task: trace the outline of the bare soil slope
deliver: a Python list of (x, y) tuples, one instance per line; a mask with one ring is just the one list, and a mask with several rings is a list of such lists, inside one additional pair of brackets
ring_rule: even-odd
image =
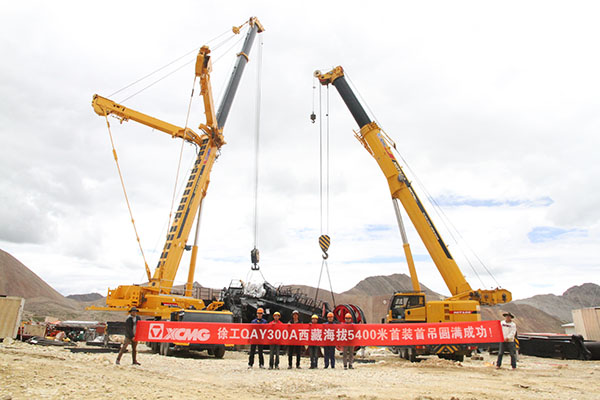
[(539, 309), (559, 319), (564, 323), (569, 322), (573, 322), (571, 310), (576, 309), (598, 306), (600, 305), (600, 286), (593, 283), (586, 283), (581, 285), (571, 287), (560, 296), (557, 296), (553, 294), (537, 295), (530, 298), (512, 301), (516, 304), (526, 304)]
[(7, 252), (0, 250), (0, 294), (22, 297), (26, 299), (37, 298), (45, 298), (54, 302), (65, 305), (69, 303), (64, 297), (23, 264)]

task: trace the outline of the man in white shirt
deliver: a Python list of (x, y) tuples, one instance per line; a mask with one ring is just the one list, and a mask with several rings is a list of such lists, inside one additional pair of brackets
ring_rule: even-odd
[(513, 370), (516, 369), (516, 351), (515, 346), (516, 326), (514, 322), (512, 322), (514, 315), (509, 312), (506, 312), (502, 314), (505, 318), (505, 320), (501, 322), (502, 330), (504, 338), (504, 342), (499, 343), (499, 351), (496, 366), (500, 370), (504, 351), (506, 348), (509, 352), (511, 359), (511, 365)]

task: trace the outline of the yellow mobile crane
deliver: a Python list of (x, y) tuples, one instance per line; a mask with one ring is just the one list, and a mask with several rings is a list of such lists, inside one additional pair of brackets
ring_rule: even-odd
[[(387, 180), (391, 194), (413, 288), (413, 292), (398, 292), (393, 294), (385, 322), (396, 323), (477, 321), (481, 320), (480, 305), (492, 305), (511, 301), (511, 292), (498, 288), (491, 290), (473, 290), (463, 275), (404, 172), (392, 152), (393, 143), (375, 122), (371, 120), (353, 92), (345, 78), (343, 68), (339, 66), (326, 73), (315, 71), (314, 75), (322, 85), (332, 84), (337, 90), (359, 126), (361, 131), (354, 133), (357, 139), (375, 159)], [(421, 290), (400, 212), (398, 201), (402, 204), (450, 292), (452, 297), (439, 301), (426, 301), (425, 294)], [(409, 347), (400, 349), (403, 357), (413, 360), (417, 354), (437, 354), (442, 357), (459, 360), (463, 359), (465, 355), (470, 356), (473, 346), (455, 345), (429, 346)]]
[[(212, 64), (209, 46), (202, 46), (196, 58), (195, 73), (199, 79), (206, 117), (206, 123), (199, 125), (200, 135), (189, 128), (182, 128), (131, 109), (96, 94), (93, 98), (92, 105), (94, 110), (98, 115), (106, 117), (112, 115), (122, 122), (132, 120), (197, 145), (198, 154), (172, 223), (168, 231), (164, 247), (154, 273), (145, 265), (148, 283), (143, 285), (123, 285), (108, 291), (105, 307), (92, 307), (88, 309), (110, 311), (127, 311), (133, 306), (137, 306), (140, 315), (151, 316), (157, 319), (167, 319), (183, 321), (220, 322), (233, 322), (232, 312), (221, 310), (224, 302), (213, 300), (207, 305), (202, 299), (192, 298), (192, 291), (197, 253), (198, 225), (193, 246), (188, 246), (187, 243), (196, 214), (199, 222), (201, 204), (206, 194), (212, 168), (221, 147), (224, 143), (223, 128), (227, 118), (244, 69), (249, 60), (248, 56), (257, 33), (263, 32), (264, 28), (257, 18), (253, 17), (241, 26), (232, 28), (235, 34), (240, 33), (240, 28), (248, 22), (249, 28), (241, 51), (237, 56), (237, 60), (219, 108), (215, 112), (210, 76)], [(171, 294), (173, 284), (184, 251), (191, 248), (192, 252), (184, 296)], [(203, 345), (220, 358), (224, 353), (224, 346)], [(167, 355), (174, 345), (166, 343), (159, 348), (155, 343), (153, 349)]]

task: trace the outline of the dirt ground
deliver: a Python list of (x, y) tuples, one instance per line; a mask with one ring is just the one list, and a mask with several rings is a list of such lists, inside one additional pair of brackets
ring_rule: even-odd
[(17, 399), (77, 398), (96, 399), (168, 399), (172, 398), (235, 399), (262, 399), (266, 398), (307, 399), (335, 398), (342, 399), (598, 399), (600, 395), (600, 361), (559, 360), (520, 356), (518, 369), (514, 371), (505, 366), (498, 371), (492, 363), (496, 358), (483, 353), (483, 360), (467, 359), (461, 363), (431, 358), (415, 363), (402, 360), (383, 349), (367, 349), (366, 359), (375, 361), (368, 363), (355, 362), (355, 370), (344, 370), (338, 358), (335, 370), (324, 370), (319, 359), (320, 370), (308, 370), (308, 359), (302, 358), (302, 369), (287, 370), (287, 356), (282, 358), (280, 370), (259, 369), (256, 362), (254, 369), (247, 369), (247, 353), (230, 351), (220, 360), (198, 353), (168, 357), (152, 354), (146, 346), (140, 345), (139, 366), (132, 366), (130, 354), (125, 354), (120, 366), (114, 365), (115, 353), (96, 354), (72, 353), (65, 348), (36, 346), (20, 342), (0, 343), (0, 400)]

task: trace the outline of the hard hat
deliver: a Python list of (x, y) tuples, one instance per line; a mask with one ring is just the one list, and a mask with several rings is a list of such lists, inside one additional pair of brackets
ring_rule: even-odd
[(273, 315), (273, 316), (278, 315), (276, 316), (281, 316), (280, 312), (276, 311)]
[(256, 312), (259, 313), (264, 313), (264, 312), (263, 308), (258, 308)]
[(334, 316), (333, 312), (328, 312), (327, 315), (327, 317), (334, 317)]
[(296, 310), (293, 310), (292, 314), (298, 314), (300, 313)]
[(140, 311), (134, 306), (130, 308), (129, 311), (130, 313), (135, 311), (136, 312)]
[(319, 317), (315, 314), (314, 313), (311, 317), (311, 319), (318, 319)]
[(350, 313), (346, 313), (345, 318), (352, 318), (352, 315)]

